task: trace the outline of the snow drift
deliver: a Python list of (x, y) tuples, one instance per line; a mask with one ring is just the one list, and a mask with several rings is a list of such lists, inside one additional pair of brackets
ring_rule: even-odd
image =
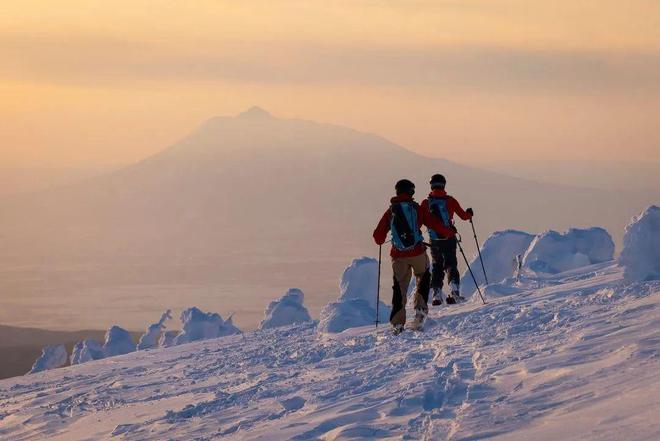
[[(336, 333), (341, 332), (349, 328), (358, 327), (373, 324), (376, 316), (378, 273), (378, 261), (368, 256), (353, 260), (343, 273), (340, 283), (340, 296), (338, 300), (325, 306), (321, 312), (318, 328), (319, 332)], [(388, 323), (391, 308), (379, 301), (379, 322)]]
[[(490, 283), (498, 283), (515, 275), (517, 265), (516, 256), (520, 255), (523, 256), (536, 235), (520, 231), (510, 230), (496, 232), (490, 235), (483, 244), (481, 250), (483, 260), (487, 271), (487, 275)], [(472, 278), (467, 269), (466, 269), (461, 279), (461, 294), (467, 297), (471, 296), (475, 292), (476, 287)], [(470, 266), (479, 285), (483, 285), (485, 281), (478, 256), (475, 256)]]
[(523, 259), (523, 269), (527, 272), (532, 272), (536, 274), (555, 274), (594, 264), (605, 262), (613, 259), (614, 244), (608, 232), (602, 228), (593, 227), (586, 229), (579, 229), (573, 228), (563, 233), (548, 231), (537, 236), (530, 245)]
[(180, 316), (183, 327), (182, 331), (174, 338), (173, 345), (179, 345), (185, 343), (241, 333), (239, 329), (233, 325), (232, 319), (223, 320), (219, 314), (215, 313), (205, 313), (196, 307), (192, 307), (183, 311)]
[(260, 324), (259, 329), (266, 329), (310, 321), (312, 320), (307, 309), (303, 304), (304, 298), (304, 294), (300, 289), (292, 288), (287, 291), (280, 299), (272, 301), (267, 308), (264, 319)]
[(66, 349), (63, 345), (58, 345), (54, 346), (47, 346), (42, 349), (42, 354), (35, 362), (29, 372), (30, 374), (64, 366), (67, 362), (68, 356)]
[(649, 207), (638, 216), (633, 218), (625, 230), (622, 252), (619, 261), (621, 265), (625, 267), (624, 277), (627, 282), (660, 279), (660, 207), (654, 205)]

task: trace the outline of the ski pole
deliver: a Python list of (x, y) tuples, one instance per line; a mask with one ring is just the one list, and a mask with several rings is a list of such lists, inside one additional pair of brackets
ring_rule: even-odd
[(377, 331), (379, 320), (379, 297), (380, 289), (381, 269), (382, 247), (382, 245), (379, 245), (378, 266), (378, 276), (377, 291), (376, 312), (376, 316), (375, 325)]
[(477, 237), (476, 232), (472, 218), (470, 218), (470, 222), (474, 236), (475, 241), (478, 252), (478, 254), (482, 268), (486, 284), (487, 285), (489, 284), (486, 273), (479, 244)]
[(465, 254), (461, 245), (461, 238), (459, 234), (456, 234), (457, 244), (460, 251), (464, 259), (470, 274), (474, 282), (480, 297), (484, 305), (485, 304), (486, 304), (485, 300), (482, 294), (478, 284), (469, 264)]

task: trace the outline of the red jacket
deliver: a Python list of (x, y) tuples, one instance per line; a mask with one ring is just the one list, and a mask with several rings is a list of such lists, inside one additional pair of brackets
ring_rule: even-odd
[[(453, 226), (453, 217), (455, 213), (463, 220), (469, 220), (472, 216), (468, 213), (462, 208), (457, 200), (451, 196), (447, 195), (446, 191), (441, 189), (434, 189), (429, 195), (429, 197), (445, 197), (447, 201), (447, 208), (450, 222)], [(429, 202), (427, 197), (422, 203), (421, 206), (422, 211), (430, 214)], [(434, 228), (431, 228), (435, 231), (441, 236), (447, 237), (445, 234)]]
[[(454, 231), (445, 227), (442, 222), (433, 218), (428, 208), (425, 210), (418, 206), (417, 213), (418, 229), (424, 225), (447, 237), (454, 237)], [(382, 217), (373, 233), (373, 237), (377, 245), (382, 245), (385, 241), (391, 225), (391, 210), (388, 208)], [(401, 251), (392, 246), (390, 254), (393, 258), (413, 257), (424, 253), (426, 249), (424, 243), (420, 243), (412, 249), (405, 251)], [(409, 195), (401, 195), (391, 199), (391, 203), (414, 200)]]

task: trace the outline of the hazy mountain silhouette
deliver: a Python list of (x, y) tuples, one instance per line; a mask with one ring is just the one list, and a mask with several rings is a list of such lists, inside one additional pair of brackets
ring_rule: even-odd
[[(582, 225), (603, 225), (619, 238), (628, 219), (642, 208), (645, 202), (634, 197), (614, 198), (609, 192), (564, 187), (519, 179), (456, 164), (446, 160), (423, 157), (375, 135), (360, 132), (343, 127), (300, 120), (276, 118), (256, 106), (238, 116), (212, 118), (187, 137), (159, 153), (116, 172), (45, 192), (3, 199), (0, 214), (0, 258), (7, 263), (50, 263), (75, 262), (104, 264), (95, 270), (102, 280), (128, 279), (152, 283), (222, 281), (225, 276), (248, 280), (267, 286), (299, 286), (324, 293), (324, 301), (335, 295), (336, 278), (344, 264), (357, 255), (374, 253), (371, 231), (389, 202), (395, 180), (405, 176), (417, 183), (417, 200), (426, 196), (430, 174), (441, 172), (448, 178), (448, 190), (466, 206), (475, 207), (478, 229), (484, 236), (494, 229), (513, 228), (535, 231)], [(165, 272), (152, 269), (136, 270), (134, 264), (175, 265)], [(186, 270), (186, 265), (198, 265), (195, 271)]]

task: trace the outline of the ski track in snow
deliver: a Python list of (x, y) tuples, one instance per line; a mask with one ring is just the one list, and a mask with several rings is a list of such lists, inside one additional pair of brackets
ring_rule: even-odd
[(423, 333), (407, 330), (399, 336), (390, 336), (386, 326), (351, 329), (336, 335), (317, 335), (314, 323), (249, 333), (168, 348), (144, 351), (22, 377), (0, 381), (0, 439), (117, 439), (338, 440), (342, 439), (467, 440), (499, 439), (572, 440), (660, 439), (660, 281), (624, 285), (621, 269), (609, 262), (545, 279), (523, 280), (519, 293), (489, 300), (487, 306), (474, 301), (456, 306), (433, 308)]

